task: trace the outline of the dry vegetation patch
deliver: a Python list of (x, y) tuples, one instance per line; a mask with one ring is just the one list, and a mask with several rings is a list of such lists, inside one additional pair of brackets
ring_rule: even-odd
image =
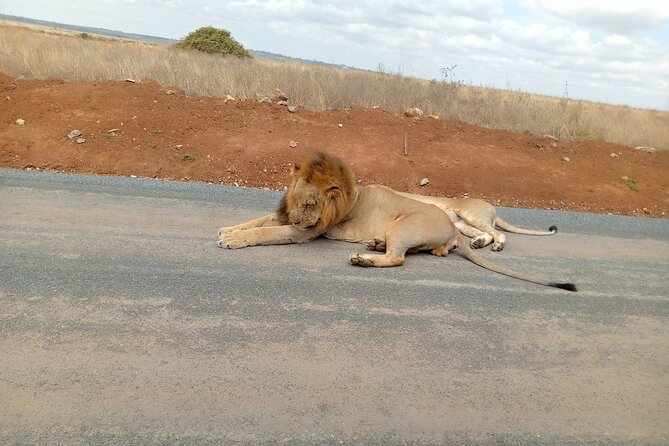
[(669, 149), (669, 113), (665, 112), (543, 96), (520, 92), (468, 86), (451, 79), (444, 81), (430, 81), (388, 73), (370, 72), (297, 63), (215, 56), (193, 51), (176, 50), (165, 46), (126, 40), (94, 37), (66, 31), (12, 25), (0, 21), (0, 71), (14, 77), (29, 79), (57, 78), (72, 81), (97, 81), (117, 79), (153, 79), (161, 84), (179, 87), (188, 95), (221, 96), (231, 95), (237, 98), (254, 98), (272, 91), (277, 87), (288, 94), (292, 103), (317, 111), (344, 109), (353, 105), (378, 107), (399, 113), (409, 107), (418, 107), (428, 114), (494, 128), (500, 128), (539, 135), (550, 134), (564, 140), (595, 139), (633, 146), (646, 146)]

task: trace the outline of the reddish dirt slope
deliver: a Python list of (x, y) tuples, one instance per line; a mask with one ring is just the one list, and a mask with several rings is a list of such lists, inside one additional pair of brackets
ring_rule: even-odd
[[(404, 191), (436, 195), (480, 197), (501, 205), (668, 217), (669, 211), (669, 151), (646, 153), (623, 146), (597, 141), (555, 142), (550, 139), (480, 127), (459, 122), (427, 118), (413, 119), (378, 109), (353, 108), (334, 112), (314, 112), (302, 108), (290, 114), (285, 106), (250, 101), (227, 101), (221, 98), (183, 96), (177, 89), (161, 86), (151, 81), (131, 82), (67, 83), (58, 80), (36, 81), (17, 80), (0, 74), (0, 166), (15, 168), (188, 180), (283, 189), (291, 165), (313, 150), (333, 152), (351, 163), (363, 184), (380, 183)], [(74, 128), (82, 132), (86, 143), (78, 144), (66, 137)], [(409, 133), (409, 155), (404, 157), (403, 132)], [(428, 186), (418, 186), (423, 177), (429, 178)], [(15, 122), (18, 118), (26, 121), (22, 127)], [(289, 146), (291, 140), (299, 143), (295, 149)], [(120, 129), (112, 135), (107, 132), (111, 129)]]

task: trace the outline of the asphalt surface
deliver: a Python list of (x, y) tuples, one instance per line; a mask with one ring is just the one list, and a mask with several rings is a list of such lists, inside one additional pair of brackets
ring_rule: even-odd
[(581, 291), (573, 293), (514, 280), (479, 268), (455, 253), (443, 259), (424, 254), (410, 256), (402, 268), (361, 269), (347, 264), (349, 254), (364, 250), (363, 246), (323, 240), (303, 245), (224, 250), (217, 247), (217, 228), (251, 219), (273, 210), (280, 196), (275, 192), (201, 184), (0, 170), (0, 444), (299, 444), (551, 444), (669, 444), (669, 224), (667, 220), (501, 208), (498, 213), (514, 225), (544, 229), (555, 223), (561, 231), (552, 237), (510, 235), (504, 252), (478, 251), (501, 265), (557, 281), (574, 281)]

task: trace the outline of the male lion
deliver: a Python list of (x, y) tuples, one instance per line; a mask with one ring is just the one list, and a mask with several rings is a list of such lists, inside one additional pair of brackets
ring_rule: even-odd
[(450, 250), (458, 247), (464, 256), (477, 265), (508, 276), (547, 286), (576, 291), (575, 284), (550, 282), (533, 278), (491, 263), (473, 252), (466, 239), (457, 229), (447, 214), (437, 206), (410, 198), (384, 186), (375, 185), (362, 187), (357, 184), (355, 176), (350, 167), (334, 156), (319, 152), (293, 168), (291, 182), (276, 212), (233, 227), (224, 227), (219, 230), (218, 246), (233, 249), (259, 245), (302, 243), (310, 241), (321, 235), (336, 240), (367, 243), (368, 248), (385, 254), (356, 253), (349, 258), (353, 265), (382, 267), (403, 265), (407, 251), (428, 251), (437, 256), (446, 256)]

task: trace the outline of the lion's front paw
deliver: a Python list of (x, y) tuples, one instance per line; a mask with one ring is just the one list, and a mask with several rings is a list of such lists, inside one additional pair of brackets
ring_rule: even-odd
[(218, 246), (222, 248), (235, 249), (243, 248), (249, 246), (249, 243), (246, 239), (243, 233), (245, 231), (237, 230), (233, 230), (228, 232), (223, 231), (220, 237), (219, 236)]
[(351, 264), (363, 267), (368, 267), (373, 265), (373, 261), (372, 260), (368, 255), (356, 253), (356, 254), (351, 255), (350, 260)]
[(378, 238), (375, 238), (367, 244), (367, 249), (373, 251), (385, 252), (386, 250), (386, 245), (385, 240), (382, 239), (377, 237)]
[(219, 238), (225, 234), (230, 232), (235, 228), (231, 227), (222, 227), (218, 230), (218, 234)]

